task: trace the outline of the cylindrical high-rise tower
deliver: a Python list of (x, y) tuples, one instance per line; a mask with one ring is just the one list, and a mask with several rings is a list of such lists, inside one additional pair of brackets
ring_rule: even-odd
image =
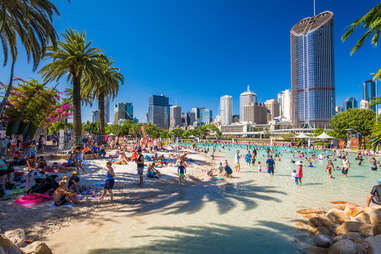
[(292, 118), (293, 122), (296, 127), (327, 127), (334, 113), (335, 107), (335, 85), (334, 62), (334, 45), (333, 22), (333, 13), (329, 11), (325, 11), (315, 16), (306, 18), (294, 25), (290, 32), (291, 48), (291, 71), (293, 108), (292, 106)]

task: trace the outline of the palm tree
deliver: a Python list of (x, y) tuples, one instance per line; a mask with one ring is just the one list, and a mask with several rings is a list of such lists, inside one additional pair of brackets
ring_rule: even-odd
[[(72, 90), (73, 108), (72, 106), (73, 116), (73, 137), (75, 143), (81, 143), (80, 139), (82, 130), (81, 125), (81, 84), (84, 82), (96, 82), (96, 80), (101, 78), (102, 67), (98, 59), (100, 52), (98, 49), (91, 47), (91, 41), (86, 43), (86, 32), (80, 33), (69, 28), (63, 35), (63, 41), (57, 41), (57, 47), (51, 46), (47, 48), (47, 52), (44, 57), (53, 61), (41, 68), (40, 72), (46, 81), (56, 80), (58, 82), (63, 76), (67, 76), (67, 81), (71, 82)], [(84, 80), (85, 76), (88, 80)]]
[(17, 41), (19, 40), (23, 46), (27, 54), (28, 62), (32, 57), (33, 61), (33, 70), (36, 69), (46, 49), (48, 44), (56, 45), (57, 34), (52, 24), (54, 14), (60, 15), (55, 5), (48, 0), (0, 0), (0, 44), (2, 45), (3, 53), (3, 66), (7, 64), (9, 56), (10, 55), (12, 59), (9, 83), (0, 106), (0, 117), (4, 110), (5, 103), (9, 97), (13, 82), (15, 64), (18, 54), (18, 46)]
[(105, 97), (110, 95), (113, 100), (117, 96), (119, 88), (119, 84), (124, 84), (124, 79), (123, 75), (119, 72), (119, 68), (113, 67), (113, 62), (111, 58), (107, 58), (104, 54), (100, 54), (97, 59), (102, 68), (101, 78), (93, 82), (91, 78), (84, 77), (82, 97), (85, 98), (90, 98), (90, 100), (94, 100), (96, 98), (98, 102), (99, 119), (100, 123), (99, 127), (100, 135), (100, 142), (104, 144), (105, 126)]
[[(344, 42), (352, 35), (354, 31), (357, 27), (361, 26), (367, 31), (363, 35), (357, 42), (353, 48), (350, 54), (354, 54), (363, 44), (366, 39), (374, 33), (374, 34), (371, 40), (371, 43), (376, 46), (378, 45), (378, 41), (381, 30), (381, 3), (379, 3), (367, 13), (362, 17), (358, 19), (351, 24), (349, 29), (346, 31), (342, 37), (342, 39)], [(381, 67), (373, 78), (375, 79), (381, 77)]]

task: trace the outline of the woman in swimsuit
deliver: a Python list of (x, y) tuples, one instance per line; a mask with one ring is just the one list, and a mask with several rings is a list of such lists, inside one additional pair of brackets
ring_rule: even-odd
[(326, 167), (326, 172), (327, 170), (328, 176), (329, 178), (333, 178), (332, 173), (333, 168), (334, 170), (334, 166), (331, 160), (329, 160)]

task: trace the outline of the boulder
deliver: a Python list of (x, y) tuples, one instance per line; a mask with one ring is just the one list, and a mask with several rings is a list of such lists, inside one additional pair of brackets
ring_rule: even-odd
[(345, 210), (346, 205), (344, 204), (339, 204), (335, 205), (332, 209)]
[(23, 250), (25, 254), (52, 254), (52, 252), (50, 248), (43, 242), (39, 241), (36, 241), (22, 249)]
[(352, 241), (347, 239), (343, 239), (338, 241), (332, 245), (330, 247), (328, 250), (328, 254), (357, 254), (357, 245)]
[(378, 209), (374, 210), (369, 213), (370, 219), (371, 224), (374, 225), (381, 224), (381, 209)]
[(327, 229), (333, 232), (335, 232), (335, 230), (336, 226), (329, 220), (325, 218), (321, 217), (314, 217), (310, 219), (309, 218), (308, 223), (309, 225), (315, 228), (322, 226), (326, 227)]
[(334, 233), (324, 226), (319, 226), (321, 227), (318, 227), (314, 230), (316, 230), (316, 234), (322, 234), (334, 237), (335, 235)]
[(346, 234), (350, 232), (360, 232), (360, 228), (363, 224), (359, 222), (356, 222), (353, 221), (349, 222), (345, 222), (336, 228), (336, 234), (339, 235)]
[(359, 229), (359, 233), (364, 236), (373, 236), (374, 234), (374, 226), (370, 224), (362, 224)]
[(316, 246), (319, 247), (327, 248), (333, 243), (333, 239), (330, 236), (322, 234), (317, 234), (314, 238), (313, 240)]
[(304, 249), (303, 248), (302, 253), (307, 254), (326, 254), (328, 253), (328, 249), (327, 248), (313, 247), (309, 247)]
[(354, 221), (356, 221), (366, 224), (371, 224), (370, 218), (369, 214), (362, 212), (364, 213), (361, 213), (355, 217), (354, 216)]
[(360, 243), (364, 240), (363, 239), (360, 234), (361, 233), (355, 232), (350, 232), (344, 235), (340, 235), (334, 238), (334, 240), (335, 242), (340, 240), (347, 239), (352, 241), (356, 243)]
[(0, 235), (0, 253), (11, 254), (24, 254), (20, 249), (7, 238), (4, 235)]
[(341, 224), (347, 221), (347, 217), (343, 210), (335, 209), (337, 208), (333, 208), (329, 210), (327, 214), (327, 218), (333, 223), (337, 224)]
[(381, 235), (376, 235), (378, 236), (372, 236), (365, 239), (365, 240), (368, 244), (368, 254), (381, 254)]
[(378, 224), (374, 226), (374, 235), (378, 235), (381, 234), (381, 224)]
[(307, 231), (313, 234), (316, 234), (317, 233), (317, 229), (303, 222), (299, 221), (298, 220), (295, 224), (297, 228)]
[(17, 246), (20, 247), (24, 244), (25, 235), (25, 231), (23, 229), (17, 228), (19, 229), (9, 230), (4, 233), (4, 234), (6, 238), (7, 238)]
[(344, 208), (344, 213), (348, 216), (352, 217), (356, 217), (358, 215), (363, 212), (361, 208), (356, 206), (354, 206), (350, 204), (351, 205), (346, 205), (345, 210)]

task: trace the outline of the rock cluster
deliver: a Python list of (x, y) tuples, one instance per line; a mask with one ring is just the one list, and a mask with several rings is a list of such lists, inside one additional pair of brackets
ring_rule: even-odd
[(314, 235), (313, 241), (316, 247), (311, 247), (304, 250), (305, 253), (313, 254), (317, 253), (322, 254), (356, 254), (360, 253), (375, 254), (381, 254), (381, 207), (364, 208), (352, 203), (348, 202), (347, 203), (336, 205), (327, 212), (324, 212), (313, 209), (301, 210), (307, 220), (298, 220), (295, 226), (308, 231)]
[(52, 252), (48, 246), (45, 243), (38, 241), (32, 243), (23, 248), (20, 248), (25, 245), (25, 234), (24, 230), (20, 229), (12, 230), (5, 232), (5, 234), (0, 234), (0, 253), (13, 254), (52, 254)]

